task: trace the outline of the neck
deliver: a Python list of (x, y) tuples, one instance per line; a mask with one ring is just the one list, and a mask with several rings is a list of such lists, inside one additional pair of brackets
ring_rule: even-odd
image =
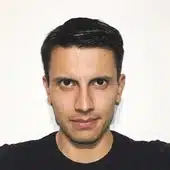
[(94, 162), (101, 159), (102, 158), (109, 152), (112, 146), (113, 142), (113, 136), (110, 130), (108, 130), (102, 137), (99, 142), (98, 141), (95, 145), (91, 146), (80, 145), (78, 146), (72, 143), (65, 134), (61, 131), (59, 131), (56, 135), (56, 142), (59, 149), (65, 156), (73, 161), (81, 163), (87, 163)]

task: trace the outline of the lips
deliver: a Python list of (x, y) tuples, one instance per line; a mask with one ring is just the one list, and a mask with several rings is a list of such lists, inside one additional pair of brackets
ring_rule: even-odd
[(92, 118), (88, 119), (77, 119), (71, 120), (73, 128), (79, 130), (86, 130), (94, 128), (97, 124), (98, 120), (98, 118)]
[(91, 122), (97, 120), (97, 118), (93, 119), (95, 118), (90, 118), (92, 119), (80, 119), (70, 120), (74, 122), (85, 123)]

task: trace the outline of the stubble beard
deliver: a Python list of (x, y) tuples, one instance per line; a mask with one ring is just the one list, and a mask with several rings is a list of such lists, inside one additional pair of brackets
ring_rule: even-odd
[(83, 147), (83, 146), (85, 147), (89, 146), (87, 147), (92, 147), (96, 145), (97, 145), (97, 142), (98, 144), (106, 132), (110, 130), (110, 126), (112, 122), (113, 118), (113, 116), (107, 121), (106, 121), (101, 130), (101, 131), (96, 138), (87, 140), (79, 140), (71, 134), (69, 132), (66, 127), (61, 124), (63, 123), (60, 123), (56, 118), (56, 122), (59, 127), (59, 131), (67, 137), (67, 140), (68, 138), (70, 142), (76, 146)]

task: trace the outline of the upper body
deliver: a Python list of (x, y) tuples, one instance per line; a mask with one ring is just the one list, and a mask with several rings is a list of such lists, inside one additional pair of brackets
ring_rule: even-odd
[(122, 94), (125, 84), (125, 74), (121, 73), (123, 57), (124, 53), (122, 37), (117, 29), (105, 23), (98, 20), (86, 18), (73, 18), (51, 31), (46, 38), (42, 45), (41, 52), (44, 69), (43, 83), (45, 88), (49, 105), (53, 108), (56, 121), (59, 126), (59, 131), (39, 140), (22, 143), (14, 145), (5, 145), (0, 148), (0, 168), (5, 170), (16, 169), (58, 169), (115, 169), (153, 170), (158, 169), (163, 170), (170, 169), (170, 153), (169, 145), (163, 142), (138, 142), (121, 135), (115, 132), (110, 132), (110, 127), (116, 110), (116, 106), (120, 103)]
[(114, 131), (111, 131), (114, 137), (114, 141), (112, 146), (109, 152), (102, 158), (96, 161), (89, 163), (79, 163), (70, 159), (62, 153), (56, 144), (56, 132), (54, 132), (42, 138), (42, 139), (19, 143), (18, 144), (6, 145), (0, 147), (0, 169), (5, 170), (28, 170), (32, 169), (41, 170), (53, 170), (60, 169), (64, 170), (69, 169), (80, 170), (78, 169), (99, 170), (118, 170), (166, 170), (170, 170), (170, 145), (160, 141), (154, 141), (150, 142), (142, 141), (135, 141), (125, 136)]

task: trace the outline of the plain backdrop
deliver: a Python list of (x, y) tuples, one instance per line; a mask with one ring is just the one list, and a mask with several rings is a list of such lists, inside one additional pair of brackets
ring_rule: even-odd
[(121, 103), (116, 113), (115, 120), (111, 127), (113, 129), (136, 140), (154, 140), (159, 139), (170, 143), (170, 74), (170, 0), (107, 0), (103, 1), (95, 0), (86, 0), (82, 1), (74, 0), (61, 0), (0, 0), (0, 97), (0, 145), (6, 143), (10, 144), (29, 140), (38, 139), (58, 129), (55, 123), (53, 114), (51, 109), (46, 102), (46, 94), (42, 83), (43, 69), (41, 61), (40, 50), (43, 40), (50, 31), (72, 17), (87, 17), (96, 18), (108, 23), (119, 30), (123, 37), (125, 52), (122, 72), (126, 75), (126, 84)]

